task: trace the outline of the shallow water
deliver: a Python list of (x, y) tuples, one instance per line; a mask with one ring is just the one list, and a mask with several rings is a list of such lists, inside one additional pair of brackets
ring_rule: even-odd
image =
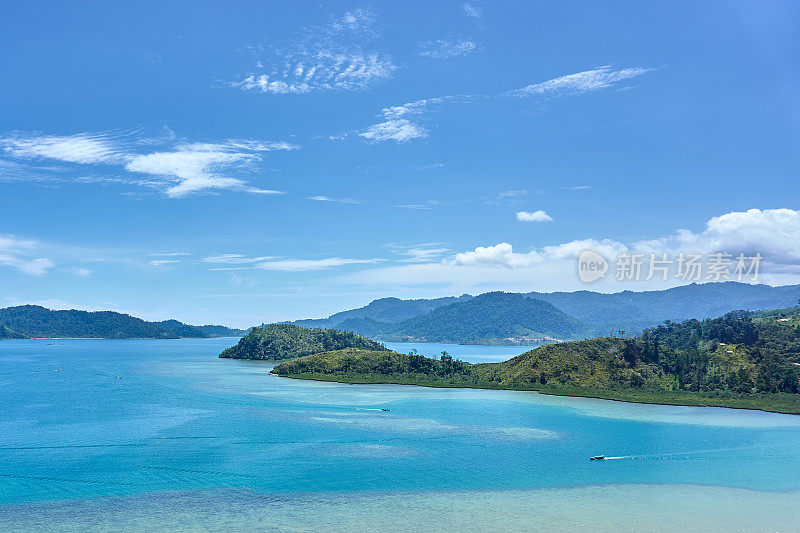
[[(369, 528), (463, 530), (540, 528), (574, 530), (590, 526), (597, 530), (639, 529), (800, 530), (800, 459), (800, 416), (725, 409), (647, 405), (549, 396), (525, 392), (320, 383), (269, 376), (269, 363), (217, 359), (216, 355), (236, 339), (169, 340), (0, 341), (0, 530), (213, 529), (347, 530)], [(443, 350), (463, 359), (475, 361), (504, 360), (528, 348), (392, 345), (395, 349), (432, 355)], [(617, 459), (591, 463), (587, 458), (598, 453)]]

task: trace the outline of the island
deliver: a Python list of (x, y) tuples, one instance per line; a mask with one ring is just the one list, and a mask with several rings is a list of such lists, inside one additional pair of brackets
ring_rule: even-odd
[(445, 352), (438, 358), (425, 357), (415, 352), (404, 354), (372, 346), (340, 346), (324, 351), (318, 346), (315, 353), (285, 351), (280, 355), (283, 361), (272, 369), (273, 374), (286, 377), (350, 383), (399, 384), (439, 387), (463, 387), (536, 391), (549, 394), (589, 397), (645, 403), (731, 407), (800, 414), (800, 307), (762, 312), (736, 311), (714, 319), (667, 322), (632, 338), (604, 337), (545, 345), (501, 363), (470, 364), (454, 358)]
[(0, 309), (0, 339), (72, 338), (81, 339), (165, 339), (231, 337), (244, 335), (245, 330), (216, 325), (193, 326), (176, 320), (167, 320), (156, 322), (149, 322), (127, 314), (110, 311), (53, 310), (37, 305), (22, 305)]
[(234, 346), (223, 351), (218, 357), (234, 359), (250, 359), (276, 361), (346, 349), (357, 349), (367, 351), (389, 351), (381, 344), (352, 332), (318, 328), (304, 328), (293, 324), (277, 323), (258, 328), (254, 328)]

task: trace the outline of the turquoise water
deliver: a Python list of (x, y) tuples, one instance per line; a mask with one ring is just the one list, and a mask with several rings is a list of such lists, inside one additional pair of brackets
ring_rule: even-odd
[[(398, 530), (417, 528), (433, 530), (619, 529), (800, 531), (800, 417), (741, 410), (646, 405), (548, 396), (523, 392), (316, 383), (269, 376), (269, 363), (217, 359), (217, 354), (236, 339), (106, 341), (102, 340), (0, 341), (0, 530), (208, 529), (213, 530)], [(404, 353), (414, 348), (430, 356), (443, 350), (469, 361), (503, 360), (527, 348), (392, 344)], [(617, 458), (603, 462), (587, 461), (596, 453)]]

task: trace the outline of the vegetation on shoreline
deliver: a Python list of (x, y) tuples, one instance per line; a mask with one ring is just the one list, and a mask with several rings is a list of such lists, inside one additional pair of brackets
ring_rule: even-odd
[(234, 346), (223, 351), (219, 357), (224, 358), (266, 360), (277, 361), (349, 348), (390, 353), (383, 345), (354, 333), (320, 328), (310, 329), (291, 324), (271, 324), (261, 328), (254, 328)]
[(389, 384), (419, 386), (437, 388), (466, 388), (536, 392), (547, 395), (592, 398), (636, 403), (706, 407), (719, 407), (758, 410), (788, 414), (800, 414), (800, 398), (791, 394), (748, 394), (726, 393), (700, 393), (681, 391), (655, 391), (620, 389), (608, 389), (604, 390), (575, 387), (565, 387), (545, 385), (533, 385), (529, 387), (498, 386), (497, 384), (453, 379), (432, 379), (426, 375), (410, 376), (390, 376), (375, 374), (340, 374), (301, 373), (288, 375), (278, 374), (288, 378), (355, 384)]
[(800, 414), (800, 307), (761, 313), (734, 312), (716, 319), (669, 322), (646, 331), (638, 338), (600, 338), (543, 346), (501, 363), (472, 364), (454, 359), (445, 352), (437, 360), (413, 353), (407, 354), (351, 348), (319, 353), (283, 362), (273, 369), (274, 374), (290, 377), (352, 383), (390, 383), (442, 387), (460, 387), (538, 391), (549, 394), (593, 397), (635, 402), (742, 408)]

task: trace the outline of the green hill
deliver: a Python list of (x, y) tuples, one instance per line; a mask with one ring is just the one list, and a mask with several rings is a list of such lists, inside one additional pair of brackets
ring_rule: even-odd
[[(78, 310), (51, 310), (40, 306), (25, 305), (0, 309), (0, 338), (103, 338), (110, 339), (143, 338), (168, 339), (175, 338), (200, 338), (220, 336), (204, 330), (209, 326), (192, 326), (173, 320), (158, 322), (150, 322), (125, 314), (109, 311), (90, 312)], [(222, 332), (229, 336), (240, 336), (244, 331), (215, 326), (210, 326), (216, 331)]]
[(763, 313), (733, 312), (717, 319), (691, 320), (680, 323), (668, 322), (635, 338), (600, 338), (542, 346), (502, 363), (471, 364), (455, 360), (446, 354), (437, 360), (415, 354), (375, 353), (355, 350), (321, 353), (280, 364), (273, 369), (274, 374), (301, 378), (364, 383), (398, 383), (434, 386), (535, 390), (555, 394), (586, 396), (651, 403), (722, 406), (759, 409), (800, 414), (800, 307)]
[(436, 342), (474, 344), (494, 343), (501, 344), (523, 343), (530, 340), (547, 338), (564, 339), (583, 336), (588, 330), (584, 324), (548, 303), (513, 293), (490, 292), (468, 300), (439, 307), (429, 313), (399, 323), (391, 331), (379, 337), (383, 340), (420, 342)]
[(273, 324), (260, 328), (255, 328), (246, 335), (234, 346), (223, 351), (219, 357), (225, 358), (242, 359), (272, 360), (276, 361), (293, 358), (324, 352), (328, 352), (350, 348), (374, 351), (387, 351), (383, 345), (352, 332), (344, 332), (331, 329), (310, 329), (291, 324)]
[(428, 313), (437, 307), (471, 299), (471, 295), (464, 295), (460, 297), (446, 297), (431, 299), (421, 299), (407, 300), (391, 297), (377, 299), (363, 307), (337, 313), (325, 319), (308, 319), (296, 321), (295, 324), (305, 327), (334, 327), (341, 330), (341, 324), (346, 321), (365, 319), (384, 324), (395, 324), (414, 317)]

